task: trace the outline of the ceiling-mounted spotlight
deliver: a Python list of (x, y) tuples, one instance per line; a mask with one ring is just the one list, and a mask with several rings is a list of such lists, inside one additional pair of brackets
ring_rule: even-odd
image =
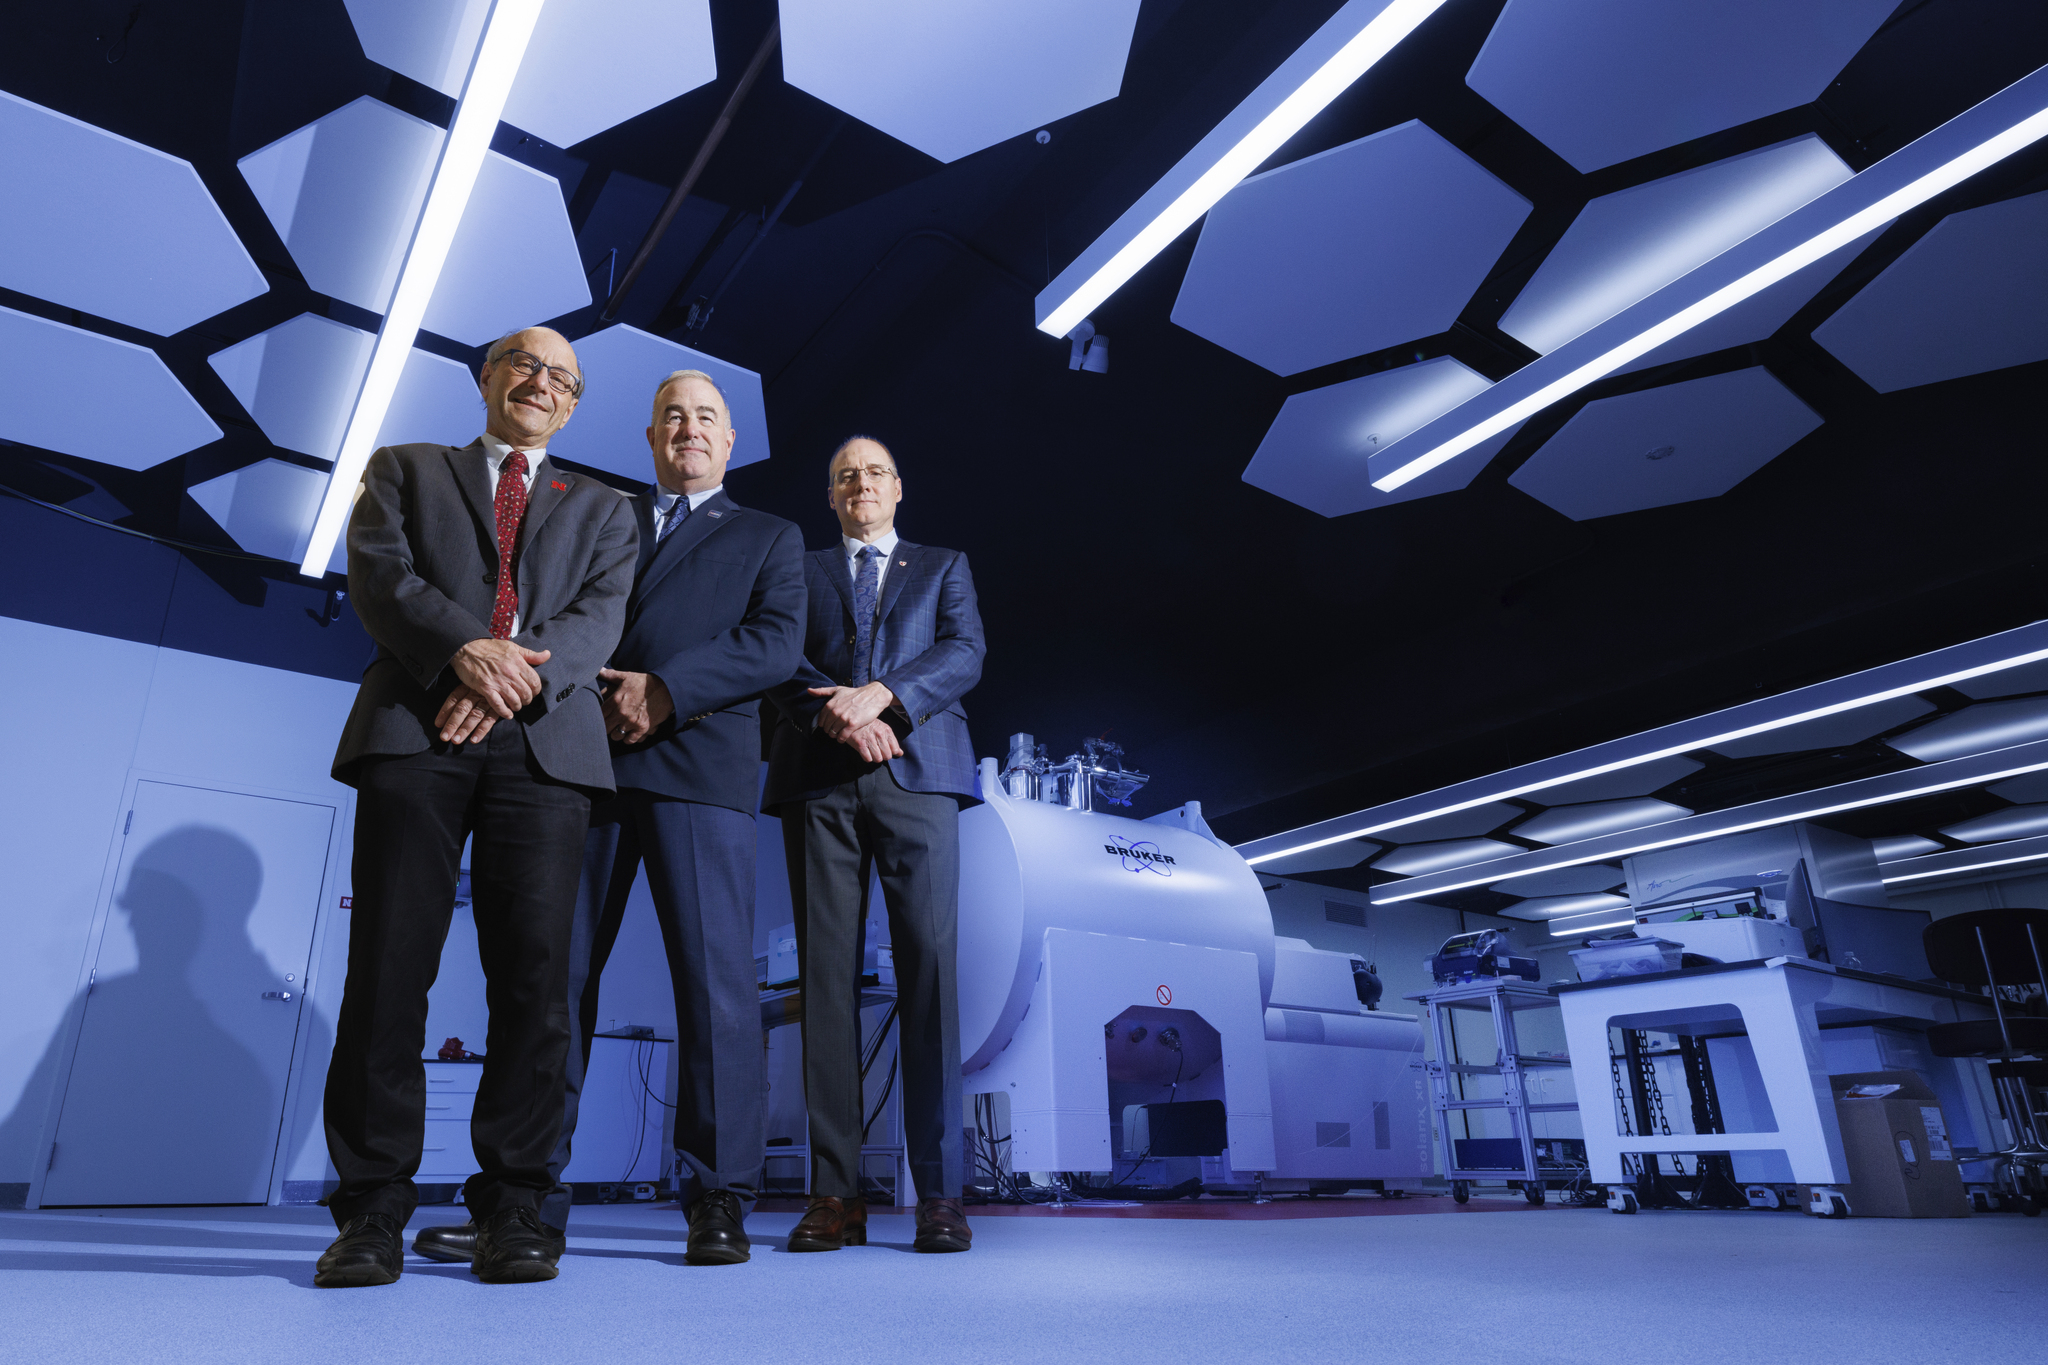
[(1107, 338), (1097, 333), (1091, 321), (1084, 319), (1067, 334), (1071, 344), (1069, 370), (1082, 370), (1105, 374), (1108, 366), (1107, 355)]

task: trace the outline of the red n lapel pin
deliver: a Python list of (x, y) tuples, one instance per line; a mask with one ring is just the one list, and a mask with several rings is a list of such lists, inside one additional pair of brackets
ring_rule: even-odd
[(551, 488), (555, 490), (561, 490), (565, 491), (567, 487), (566, 483), (551, 480)]

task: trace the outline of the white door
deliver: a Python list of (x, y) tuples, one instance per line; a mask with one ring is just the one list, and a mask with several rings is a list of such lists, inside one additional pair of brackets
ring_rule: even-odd
[(333, 824), (335, 807), (156, 781), (140, 781), (126, 818), (114, 896), (93, 974), (41, 1201), (44, 1205), (263, 1204), (267, 1198)]

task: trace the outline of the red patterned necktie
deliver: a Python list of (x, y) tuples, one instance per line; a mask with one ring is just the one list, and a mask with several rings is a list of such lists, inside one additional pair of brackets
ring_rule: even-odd
[(518, 606), (516, 553), (521, 525), (528, 501), (526, 480), (527, 460), (524, 452), (513, 450), (508, 453), (499, 472), (494, 507), (497, 532), (498, 566), (496, 599), (491, 624), (491, 636), (500, 639), (510, 639)]

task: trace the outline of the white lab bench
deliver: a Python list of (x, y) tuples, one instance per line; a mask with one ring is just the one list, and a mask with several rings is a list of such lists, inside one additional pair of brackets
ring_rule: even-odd
[(1821, 1038), (1822, 1028), (1868, 1023), (1922, 1029), (1935, 1023), (1992, 1016), (1987, 998), (1801, 958), (1779, 957), (1759, 961), (1723, 964), (1555, 986), (1579, 1096), (1613, 1094), (1609, 1028), (1710, 1036), (1746, 1033), (1774, 1124), (1768, 1131), (1639, 1135), (1622, 1135), (1612, 1105), (1583, 1103), (1581, 1110), (1591, 1180), (1607, 1185), (1624, 1181), (1622, 1154), (1783, 1151), (1796, 1182), (1824, 1185), (1845, 1182), (1848, 1177)]

